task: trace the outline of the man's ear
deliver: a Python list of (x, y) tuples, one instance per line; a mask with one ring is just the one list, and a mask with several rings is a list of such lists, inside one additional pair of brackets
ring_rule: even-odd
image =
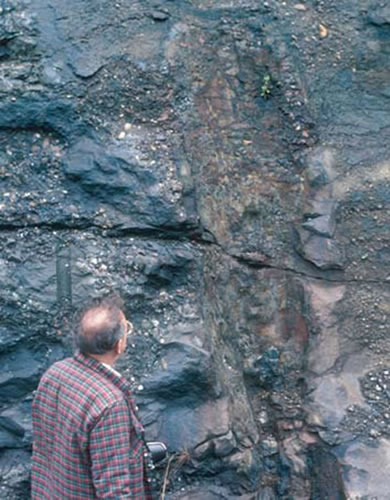
[(126, 336), (124, 335), (118, 340), (117, 345), (118, 351), (115, 352), (118, 354), (122, 354), (125, 352), (126, 346)]
[(114, 347), (114, 351), (116, 355), (118, 355), (122, 353), (122, 338), (118, 340)]

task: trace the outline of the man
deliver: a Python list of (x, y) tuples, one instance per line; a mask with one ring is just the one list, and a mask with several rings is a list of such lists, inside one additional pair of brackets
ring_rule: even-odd
[(135, 500), (152, 500), (145, 464), (146, 448), (143, 436), (143, 428), (138, 419), (128, 382), (113, 367), (116, 361), (126, 348), (127, 336), (133, 328), (127, 321), (119, 305), (109, 300), (103, 300), (87, 309), (81, 314), (75, 336), (77, 351), (73, 358), (68, 358), (53, 364), (42, 377), (33, 402), (33, 431), (32, 500), (130, 499)]

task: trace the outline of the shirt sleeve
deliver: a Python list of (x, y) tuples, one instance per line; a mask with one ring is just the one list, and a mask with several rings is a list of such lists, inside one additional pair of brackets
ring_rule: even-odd
[(132, 436), (134, 432), (128, 406), (124, 400), (107, 409), (91, 432), (89, 449), (90, 453), (92, 477), (97, 499), (133, 499), (142, 494), (143, 486), (143, 457), (136, 454), (132, 447)]

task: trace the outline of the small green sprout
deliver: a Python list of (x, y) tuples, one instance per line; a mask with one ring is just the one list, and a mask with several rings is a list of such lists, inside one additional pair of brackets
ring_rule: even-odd
[(268, 99), (271, 95), (271, 77), (269, 74), (265, 74), (263, 79), (263, 83), (261, 88), (261, 92), (260, 94), (264, 99)]

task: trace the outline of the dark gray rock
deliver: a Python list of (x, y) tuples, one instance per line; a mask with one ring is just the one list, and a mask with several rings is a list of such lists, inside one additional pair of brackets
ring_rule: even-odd
[(153, 172), (146, 170), (139, 173), (141, 180), (135, 178), (134, 166), (127, 162), (123, 154), (117, 156), (107, 155), (106, 149), (91, 140), (83, 139), (70, 150), (68, 155), (64, 162), (64, 173), (80, 184), (86, 191), (96, 195), (104, 196), (104, 193), (116, 203), (117, 197), (123, 194), (127, 195), (129, 204), (139, 189), (139, 183), (143, 184), (145, 190), (156, 182), (153, 176)]
[(346, 263), (346, 259), (344, 251), (340, 244), (333, 239), (324, 237), (314, 233), (311, 231), (297, 230), (298, 238), (297, 250), (303, 258), (315, 265), (318, 268), (322, 270), (343, 269)]
[[(193, 398), (189, 397), (192, 404), (186, 405), (186, 401), (182, 404), (175, 402), (167, 407), (162, 414), (160, 418), (159, 429), (159, 435), (161, 439), (168, 443), (170, 451), (179, 452), (186, 451), (191, 454), (200, 445), (204, 444), (205, 442), (228, 434), (231, 426), (231, 419), (229, 403), (226, 398), (215, 399), (209, 400), (205, 403), (200, 402), (198, 406), (194, 407)], [(204, 469), (201, 463), (200, 470)]]
[(335, 155), (333, 151), (325, 148), (316, 148), (307, 155), (306, 177), (311, 188), (319, 188), (328, 184), (334, 179)]
[(170, 342), (162, 346), (159, 362), (159, 369), (154, 371), (146, 378), (141, 381), (144, 387), (146, 394), (153, 394), (157, 397), (165, 399), (173, 399), (180, 398), (200, 400), (209, 398), (211, 394), (214, 395), (216, 387), (210, 353), (200, 348), (183, 343), (177, 342)]
[(309, 219), (324, 216), (329, 217), (333, 221), (336, 215), (337, 205), (337, 200), (333, 199), (325, 193), (323, 195), (320, 191), (306, 201), (306, 206), (304, 210), (304, 216)]
[(16, 429), (9, 430), (9, 426), (5, 425), (0, 421), (0, 449), (7, 448), (13, 448), (11, 449), (17, 448), (24, 447), (23, 438), (23, 434), (21, 435), (13, 431)]
[(0, 493), (3, 498), (14, 500), (28, 500), (30, 497), (30, 484), (29, 484), (31, 465), (30, 466), (31, 454), (29, 451), (21, 449), (4, 449), (0, 451), (0, 478), (1, 476)]
[(324, 237), (332, 238), (334, 234), (336, 227), (336, 223), (334, 218), (330, 215), (322, 215), (312, 219), (310, 219), (301, 225), (306, 229), (321, 236), (326, 236)]
[(21, 129), (38, 129), (49, 130), (67, 138), (71, 138), (75, 134), (79, 135), (86, 132), (86, 128), (78, 116), (75, 107), (69, 100), (61, 99), (48, 100), (44, 98), (38, 98), (34, 96), (22, 96), (16, 99), (0, 104), (0, 128), (12, 129), (16, 130)]
[(3, 368), (0, 378), (0, 385), (1, 391), (0, 402), (3, 404), (10, 401), (16, 401), (30, 393), (37, 385), (42, 370), (42, 366), (39, 360), (28, 349), (20, 349), (12, 354), (2, 354), (1, 361)]
[(379, 4), (375, 5), (375, 2), (370, 9), (367, 16), (367, 20), (371, 23), (376, 26), (383, 26), (390, 25), (390, 10), (389, 6)]
[(90, 78), (95, 74), (103, 67), (104, 63), (101, 59), (97, 54), (81, 54), (72, 61), (72, 68), (75, 75), (82, 78)]
[(181, 493), (177, 493), (169, 496), (169, 500), (195, 500), (199, 498), (203, 498), (206, 500), (215, 500), (226, 499), (227, 492), (222, 490), (223, 489), (213, 488), (217, 491), (210, 491), (210, 489), (205, 489), (197, 488), (192, 490)]
[(280, 361), (280, 353), (278, 349), (272, 346), (260, 356), (256, 359), (248, 360), (248, 365), (244, 372), (248, 376), (252, 379), (254, 383), (266, 389), (275, 388), (280, 382), (280, 377), (282, 374), (282, 369)]
[(163, 22), (169, 19), (170, 16), (168, 11), (162, 10), (153, 10), (150, 15), (151, 18), (155, 21), (159, 22)]
[(198, 488), (183, 492), (167, 496), (168, 500), (196, 500), (203, 497), (206, 500), (275, 500), (277, 498), (270, 487), (261, 488), (261, 490), (255, 494), (250, 494), (234, 495), (224, 488), (211, 485), (206, 489), (202, 489)]
[(125, 148), (119, 148), (111, 154), (104, 148), (91, 140), (83, 139), (72, 148), (64, 162), (64, 173), (79, 186), (96, 202), (113, 206), (136, 221), (134, 225), (146, 224), (160, 226), (172, 224), (172, 205), (168, 202), (164, 205), (161, 198), (162, 194), (159, 187), (159, 179), (153, 170), (137, 166), (133, 162), (137, 162)]
[[(20, 446), (30, 446), (32, 442), (32, 426), (31, 403), (31, 398), (26, 398), (28, 399), (12, 407), (7, 408), (0, 413), (0, 426), (6, 433), (10, 433), (18, 442)], [(13, 446), (7, 446), (12, 448)]]
[(115, 222), (117, 226), (122, 222), (122, 227), (171, 227), (184, 225), (186, 218), (178, 215), (174, 201), (168, 197), (164, 200), (164, 181), (159, 168), (148, 168), (147, 164), (140, 163), (136, 151), (130, 146), (113, 146), (111, 151), (89, 139), (81, 139), (69, 152), (63, 163), (64, 173), (79, 186), (83, 188), (84, 194), (83, 198), (90, 198), (93, 204), (99, 204), (119, 210), (119, 216)]
[(254, 497), (254, 500), (276, 500), (277, 497), (276, 496), (273, 490), (269, 487), (266, 487), (261, 490), (258, 495)]
[(214, 454), (218, 457), (224, 457), (230, 455), (234, 450), (236, 448), (235, 441), (233, 434), (230, 430), (225, 436), (218, 437), (214, 441)]
[(346, 500), (347, 496), (343, 482), (340, 466), (335, 455), (333, 455), (321, 447), (315, 446), (311, 446), (308, 455), (310, 461), (313, 487), (312, 493), (314, 498), (331, 498), (337, 500)]

